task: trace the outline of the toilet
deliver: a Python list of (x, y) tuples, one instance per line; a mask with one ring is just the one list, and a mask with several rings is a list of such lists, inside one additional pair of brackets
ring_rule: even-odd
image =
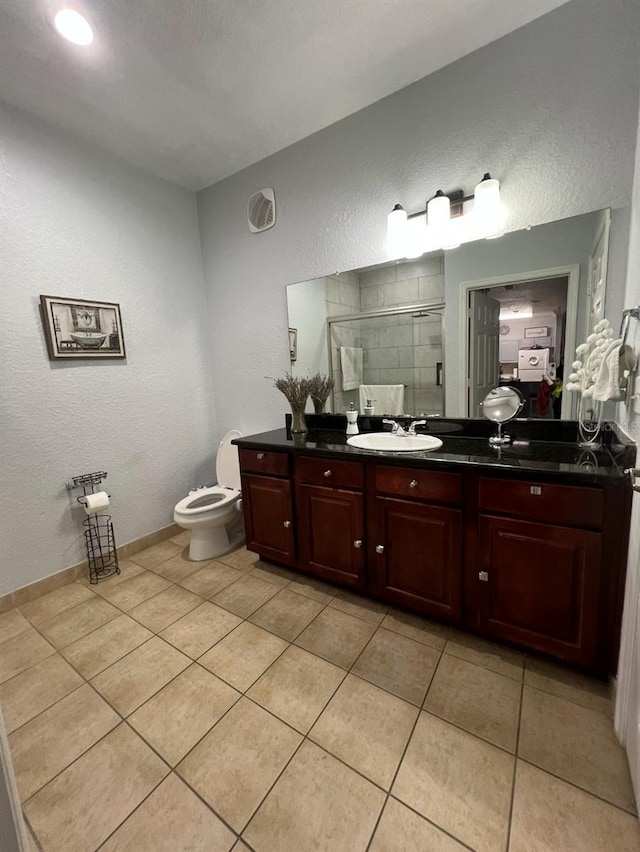
[(193, 561), (209, 560), (228, 552), (244, 541), (244, 529), (242, 511), (240, 472), (237, 447), (230, 442), (234, 439), (242, 437), (242, 432), (233, 430), (224, 435), (219, 445), (216, 460), (217, 485), (193, 491), (176, 505), (174, 511), (174, 520), (176, 524), (185, 529), (191, 530), (189, 557)]

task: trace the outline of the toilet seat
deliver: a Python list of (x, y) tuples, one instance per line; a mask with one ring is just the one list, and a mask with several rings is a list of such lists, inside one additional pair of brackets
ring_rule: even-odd
[(242, 495), (239, 490), (217, 486), (213, 486), (205, 489), (200, 489), (182, 500), (175, 506), (174, 512), (187, 516), (193, 517), (217, 510), (227, 507), (238, 499)]

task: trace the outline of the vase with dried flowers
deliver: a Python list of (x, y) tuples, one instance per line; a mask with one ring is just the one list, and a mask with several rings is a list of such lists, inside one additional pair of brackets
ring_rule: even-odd
[(317, 373), (309, 379), (309, 394), (313, 402), (314, 408), (316, 414), (322, 414), (327, 400), (334, 387), (334, 379), (321, 373)]
[(304, 414), (306, 406), (307, 399), (309, 395), (309, 380), (299, 377), (295, 377), (290, 374), (284, 374), (283, 376), (274, 380), (274, 385), (287, 399), (290, 405), (292, 413), (292, 418), (291, 433), (297, 434), (308, 432)]

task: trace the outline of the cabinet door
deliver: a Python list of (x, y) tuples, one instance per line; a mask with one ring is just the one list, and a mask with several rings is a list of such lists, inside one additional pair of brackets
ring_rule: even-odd
[(291, 485), (288, 479), (243, 474), (242, 481), (243, 504), (247, 547), (274, 561), (292, 565), (295, 561), (295, 545)]
[(363, 586), (364, 550), (364, 540), (363, 498), (361, 493), (304, 484), (298, 484), (298, 498), (300, 565), (302, 569), (327, 579), (358, 587)]
[(427, 613), (445, 617), (458, 617), (461, 609), (461, 512), (457, 510), (397, 499), (377, 498), (376, 540), (370, 549), (372, 559), (377, 562), (378, 592), (390, 599)]
[(594, 664), (598, 635), (598, 602), (600, 577), (601, 537), (598, 533), (495, 517), (480, 516), (479, 568), (481, 624), (490, 634), (585, 664)]

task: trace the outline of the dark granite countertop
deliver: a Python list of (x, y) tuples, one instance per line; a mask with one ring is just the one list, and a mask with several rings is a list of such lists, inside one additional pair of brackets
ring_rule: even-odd
[(597, 451), (580, 449), (575, 442), (563, 441), (516, 439), (507, 448), (492, 448), (485, 437), (461, 437), (459, 429), (449, 431), (437, 430), (444, 445), (436, 451), (409, 453), (386, 453), (361, 450), (349, 446), (344, 431), (312, 429), (305, 435), (292, 437), (286, 427), (238, 439), (233, 442), (241, 447), (275, 451), (287, 451), (356, 459), (368, 457), (387, 463), (408, 466), (450, 469), (463, 465), (498, 472), (503, 469), (511, 474), (519, 473), (579, 484), (602, 484), (624, 477), (624, 468), (634, 465), (635, 447), (610, 444)]

